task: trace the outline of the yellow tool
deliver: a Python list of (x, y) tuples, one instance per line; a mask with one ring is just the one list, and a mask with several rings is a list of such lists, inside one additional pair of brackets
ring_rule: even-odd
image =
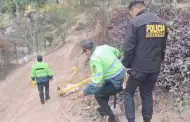
[(62, 92), (60, 92), (60, 95), (63, 95), (73, 90), (74, 89), (86, 84), (90, 82), (91, 80), (91, 78), (87, 78), (89, 79), (84, 80), (79, 83), (75, 84), (75, 85), (69, 88), (67, 88), (61, 91), (61, 90), (59, 87), (57, 90)]
[(32, 80), (32, 85), (35, 86), (36, 86), (37, 82), (34, 80), (33, 82)]
[(75, 67), (72, 67), (72, 69), (73, 73), (71, 74), (69, 78), (66, 79), (66, 83), (68, 81), (71, 81), (71, 79), (78, 71), (79, 70)]
[[(73, 72), (66, 80), (64, 83), (69, 82), (67, 81), (71, 81), (72, 77), (78, 72), (78, 69), (76, 67), (72, 67), (71, 69)], [(59, 87), (57, 87), (57, 89), (59, 92), (61, 88)]]

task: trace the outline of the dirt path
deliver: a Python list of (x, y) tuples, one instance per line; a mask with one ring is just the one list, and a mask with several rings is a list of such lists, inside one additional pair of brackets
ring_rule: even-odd
[[(36, 88), (31, 86), (30, 76), (31, 68), (32, 64), (36, 61), (34, 60), (24, 66), (14, 71), (8, 76), (7, 76), (6, 80), (0, 83), (0, 122), (35, 122), (33, 121), (40, 122), (57, 122), (62, 121), (67, 122), (66, 118), (62, 115), (62, 113), (55, 103), (52, 99), (45, 104), (46, 105), (42, 105), (39, 101), (38, 92)], [(49, 64), (54, 74), (55, 80), (54, 78), (55, 83), (51, 83), (51, 95), (61, 106), (65, 111), (69, 109), (67, 105), (67, 101), (66, 97), (64, 100), (56, 96), (57, 94), (55, 88), (56, 90), (57, 85), (61, 84), (66, 78), (66, 75), (68, 75), (70, 70), (72, 66), (78, 66), (80, 69), (80, 62), (76, 61), (77, 60), (81, 61), (81, 58), (77, 56), (77, 52), (75, 52), (80, 49), (78, 47), (76, 51), (76, 45), (78, 41), (85, 37), (84, 35), (79, 35), (81, 36), (77, 36), (67, 39), (72, 41), (73, 42), (67, 44), (61, 49), (52, 53), (52, 54), (46, 57), (45, 56), (45, 61)], [(80, 77), (83, 78), (87, 76), (83, 75)], [(81, 54), (80, 52), (79, 55)], [(73, 117), (68, 117), (71, 118)]]
[[(39, 101), (38, 92), (36, 88), (31, 86), (30, 79), (30, 72), (32, 63), (30, 63), (23, 67), (25, 68), (21, 68), (12, 73), (5, 81), (0, 84), (0, 121), (3, 122), (31, 122), (35, 121), (40, 122), (59, 122), (63, 120), (67, 122), (57, 106), (56, 105), (52, 100), (48, 101), (45, 105), (41, 105)], [(56, 92), (52, 92), (53, 95)]]

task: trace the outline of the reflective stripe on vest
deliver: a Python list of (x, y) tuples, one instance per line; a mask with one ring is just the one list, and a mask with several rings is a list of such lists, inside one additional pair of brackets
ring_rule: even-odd
[(111, 70), (114, 66), (118, 59), (116, 57), (112, 62), (112, 63), (104, 72), (106, 73), (110, 71), (108, 70)]
[[(104, 75), (104, 73), (107, 73), (108, 72), (114, 67), (118, 60), (116, 57), (112, 62), (112, 63), (104, 72), (100, 72), (96, 73), (93, 77), (100, 77)], [(121, 69), (120, 67), (116, 73), (117, 74), (121, 71), (122, 71), (123, 68), (121, 66)], [(105, 79), (109, 79), (115, 76), (115, 74), (114, 74), (108, 78)]]

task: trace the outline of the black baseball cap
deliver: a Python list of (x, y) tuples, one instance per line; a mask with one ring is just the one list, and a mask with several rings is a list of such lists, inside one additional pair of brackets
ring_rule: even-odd
[(140, 3), (145, 4), (145, 1), (143, 0), (132, 0), (129, 4), (128, 9), (130, 9), (135, 5)]
[(86, 51), (86, 49), (92, 49), (93, 47), (93, 42), (90, 40), (84, 40), (81, 45), (82, 50), (83, 49), (82, 53), (83, 55)]
[(37, 61), (40, 62), (42, 62), (43, 58), (41, 55), (38, 55), (37, 57)]

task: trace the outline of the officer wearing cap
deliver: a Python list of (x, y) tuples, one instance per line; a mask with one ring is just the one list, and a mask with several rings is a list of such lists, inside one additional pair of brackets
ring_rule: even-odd
[(91, 80), (87, 88), (83, 90), (84, 91), (79, 94), (80, 97), (88, 96), (93, 94), (95, 96), (96, 100), (100, 106), (97, 110), (102, 117), (104, 119), (107, 115), (108, 117), (108, 122), (117, 122), (119, 121), (117, 117), (115, 116), (110, 107), (108, 104), (109, 99), (111, 95), (115, 95), (122, 90), (122, 83), (124, 79), (125, 75), (124, 68), (120, 60), (121, 56), (120, 52), (116, 48), (105, 45), (99, 46), (95, 46), (91, 40), (83, 40), (82, 45), (83, 53), (85, 53), (89, 59), (89, 63), (92, 75)]
[[(50, 100), (48, 99), (50, 99), (49, 92), (49, 81), (53, 79), (53, 76), (48, 64), (44, 62), (41, 61), (43, 61), (43, 57), (40, 55), (38, 55), (37, 58), (37, 62), (33, 65), (32, 70), (32, 72), (31, 77), (32, 81), (36, 80), (38, 89), (39, 91), (40, 100), (43, 105), (45, 102), (45, 100)], [(44, 98), (44, 87), (45, 89), (45, 99)]]
[(142, 99), (142, 114), (144, 122), (150, 122), (153, 112), (153, 101), (152, 92), (156, 82), (158, 76), (160, 71), (161, 64), (164, 59), (166, 43), (167, 35), (167, 31), (165, 22), (159, 17), (155, 14), (149, 11), (148, 10), (143, 0), (135, 0), (130, 3), (128, 8), (131, 15), (133, 19), (130, 22), (127, 28), (124, 41), (124, 54), (122, 62), (125, 67), (132, 70), (128, 70), (129, 78), (125, 90), (124, 99), (125, 103), (126, 117), (128, 120), (128, 122), (135, 122), (135, 115), (134, 96), (135, 90), (139, 87), (141, 99)]

